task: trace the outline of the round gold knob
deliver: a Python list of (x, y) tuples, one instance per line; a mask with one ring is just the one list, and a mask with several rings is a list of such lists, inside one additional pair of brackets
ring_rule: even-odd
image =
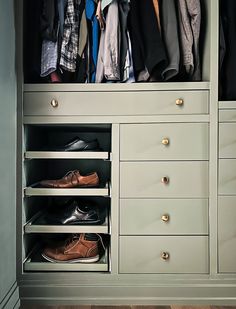
[(178, 99), (176, 99), (176, 105), (181, 106), (184, 104), (184, 100), (180, 98)]
[(162, 252), (161, 255), (161, 259), (165, 261), (169, 259), (170, 257), (169, 253), (167, 252)]
[(164, 145), (168, 145), (169, 143), (169, 139), (167, 138), (163, 138), (162, 141), (163, 146)]
[(169, 183), (169, 179), (166, 175), (165, 177), (162, 177), (161, 182), (165, 184), (168, 184)]
[(59, 104), (57, 100), (56, 99), (52, 99), (51, 104), (52, 107), (54, 108), (58, 107)]
[(161, 218), (163, 222), (167, 222), (171, 219), (170, 218), (168, 214), (164, 214), (164, 216), (163, 214)]

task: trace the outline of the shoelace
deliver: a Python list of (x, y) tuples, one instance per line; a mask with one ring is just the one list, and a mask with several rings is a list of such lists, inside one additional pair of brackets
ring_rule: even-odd
[(69, 171), (65, 174), (63, 178), (68, 177), (70, 175), (72, 175), (73, 178), (73, 174), (76, 178), (76, 173), (79, 173), (80, 174), (78, 170), (72, 170), (74, 171)]
[[(74, 240), (79, 239), (80, 235), (81, 234), (74, 234), (69, 238), (67, 239), (65, 243), (65, 247), (68, 247)], [(102, 238), (100, 234), (95, 233), (98, 237), (101, 243), (104, 250), (105, 252), (105, 246)]]

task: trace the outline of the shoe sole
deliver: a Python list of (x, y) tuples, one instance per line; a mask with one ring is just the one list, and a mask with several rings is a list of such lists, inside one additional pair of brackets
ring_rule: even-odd
[(84, 258), (80, 258), (66, 261), (62, 261), (54, 259), (50, 257), (49, 257), (42, 253), (42, 257), (46, 259), (48, 261), (54, 263), (70, 263), (68, 264), (73, 263), (93, 263), (98, 261), (99, 259), (99, 255), (93, 256), (95, 257)]

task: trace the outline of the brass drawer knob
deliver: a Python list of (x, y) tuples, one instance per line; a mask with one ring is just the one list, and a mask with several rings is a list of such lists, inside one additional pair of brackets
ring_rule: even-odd
[(176, 100), (176, 105), (181, 106), (184, 104), (184, 100), (180, 98), (179, 98), (177, 99)]
[(53, 108), (57, 108), (59, 104), (57, 100), (56, 99), (52, 99), (51, 101), (51, 105)]
[(161, 182), (165, 184), (168, 184), (169, 182), (169, 178), (167, 176), (163, 176), (165, 177), (162, 177)]
[(170, 220), (170, 216), (168, 214), (164, 214), (164, 216), (163, 214), (161, 218), (163, 222), (168, 222)]
[(169, 259), (170, 257), (169, 253), (167, 252), (162, 252), (161, 255), (161, 259), (165, 261)]
[(162, 141), (163, 146), (164, 145), (168, 145), (169, 143), (169, 139), (167, 138), (163, 138)]

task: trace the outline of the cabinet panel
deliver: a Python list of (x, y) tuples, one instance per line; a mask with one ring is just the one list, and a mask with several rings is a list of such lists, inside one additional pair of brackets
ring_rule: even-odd
[(120, 196), (123, 198), (164, 198), (174, 198), (172, 197), (181, 198), (201, 198), (208, 197), (208, 162), (204, 161), (196, 161), (194, 162), (121, 162), (120, 167)]
[(121, 160), (208, 160), (208, 124), (204, 123), (161, 123), (159, 124), (133, 124), (121, 125), (120, 134), (120, 154)]
[(232, 132), (236, 132), (236, 123), (223, 123), (219, 124), (219, 157), (222, 158), (235, 158), (236, 156), (236, 139), (235, 134), (232, 134)]
[(127, 115), (182, 114), (208, 114), (208, 91), (150, 91), (108, 92), (99, 91), (101, 92), (29, 92), (24, 94), (24, 116), (55, 116), (78, 115)]
[(225, 110), (220, 110), (219, 113), (219, 121), (222, 122), (236, 122), (236, 109), (227, 109)]
[(236, 195), (236, 159), (220, 159), (219, 162), (219, 194), (228, 195)]
[(208, 199), (127, 199), (121, 199), (120, 204), (120, 234), (125, 235), (141, 235), (188, 234), (208, 234)]
[(225, 196), (223, 197), (219, 197), (218, 202), (218, 243), (219, 249), (218, 247), (219, 263), (219, 272), (236, 272), (236, 250), (233, 249), (236, 248), (236, 226), (235, 222), (236, 214), (236, 196)]
[(120, 236), (120, 254), (119, 269), (120, 273), (208, 273), (208, 236)]

